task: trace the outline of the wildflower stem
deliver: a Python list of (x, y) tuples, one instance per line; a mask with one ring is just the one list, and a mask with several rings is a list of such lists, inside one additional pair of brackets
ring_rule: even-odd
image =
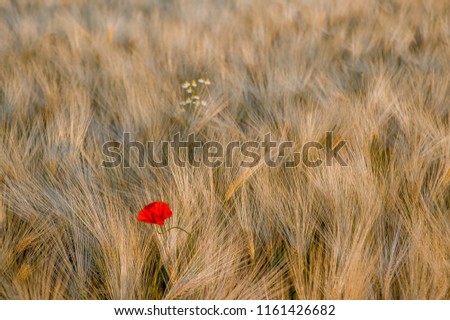
[(162, 235), (167, 233), (169, 231), (173, 229), (178, 229), (184, 232), (191, 237), (191, 233), (190, 233), (184, 229), (180, 227), (176, 226), (172, 226), (174, 227), (171, 227), (167, 229), (166, 229), (162, 227), (160, 228), (164, 231), (161, 232), (157, 230), (159, 229), (156, 229), (156, 231), (157, 233)]

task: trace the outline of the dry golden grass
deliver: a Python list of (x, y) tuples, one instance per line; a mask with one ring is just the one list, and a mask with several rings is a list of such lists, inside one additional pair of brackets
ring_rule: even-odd
[[(450, 2), (445, 0), (241, 1), (104, 1), (0, 0), (0, 299), (450, 299)], [(276, 140), (289, 139), (299, 144), (312, 140), (322, 141), (328, 130), (348, 142), (344, 153), (349, 167), (286, 168), (179, 168), (172, 164), (167, 168), (101, 168), (103, 142), (121, 138), (124, 131), (131, 132), (136, 140), (168, 140), (177, 132), (196, 132), (206, 139), (221, 141), (253, 140), (270, 131)], [(206, 113), (188, 124), (175, 121), (181, 82), (206, 74), (211, 80), (211, 102)], [(177, 229), (164, 236), (156, 234), (153, 227), (137, 222), (136, 214), (146, 203), (156, 200), (168, 201), (174, 210), (173, 223), (193, 232), (191, 240)]]

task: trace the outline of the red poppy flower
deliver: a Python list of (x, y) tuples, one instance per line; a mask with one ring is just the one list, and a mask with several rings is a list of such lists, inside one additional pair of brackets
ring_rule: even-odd
[(138, 214), (138, 220), (145, 223), (162, 225), (164, 224), (164, 220), (172, 216), (172, 212), (168, 204), (164, 202), (153, 202), (145, 206)]

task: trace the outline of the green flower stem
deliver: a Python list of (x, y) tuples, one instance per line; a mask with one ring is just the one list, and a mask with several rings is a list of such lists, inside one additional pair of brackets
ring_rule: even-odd
[(184, 232), (190, 237), (191, 237), (191, 234), (184, 229), (180, 227), (176, 226), (171, 227), (167, 229), (165, 229), (165, 227), (166, 226), (161, 226), (161, 230), (162, 229), (164, 228), (164, 230), (161, 232), (157, 231), (159, 230), (157, 228), (156, 231), (157, 233), (162, 235), (167, 233), (169, 231), (173, 229), (178, 229)]

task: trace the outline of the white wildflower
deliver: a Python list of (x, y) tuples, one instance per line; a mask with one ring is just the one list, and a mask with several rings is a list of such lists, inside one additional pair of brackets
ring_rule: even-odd
[(186, 81), (180, 86), (184, 89), (189, 88), (190, 87), (190, 83), (187, 81)]

